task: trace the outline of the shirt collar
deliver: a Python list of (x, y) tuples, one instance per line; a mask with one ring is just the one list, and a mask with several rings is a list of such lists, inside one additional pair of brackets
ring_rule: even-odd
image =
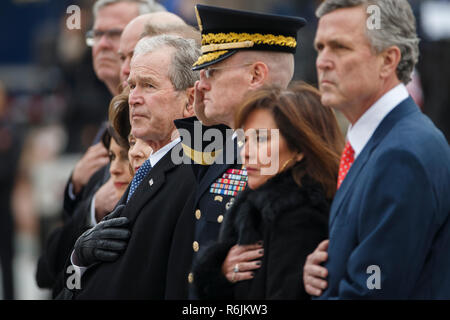
[(166, 145), (157, 151), (151, 154), (149, 157), (150, 162), (152, 167), (154, 167), (160, 159), (170, 151), (174, 146), (180, 142), (181, 142), (181, 138), (179, 137), (177, 138)]
[(409, 94), (404, 84), (401, 83), (386, 93), (367, 110), (357, 121), (354, 125), (350, 125), (347, 133), (347, 137), (355, 153), (355, 159), (361, 152), (374, 133), (376, 129), (385, 117), (388, 114), (398, 105), (403, 101), (408, 98)]

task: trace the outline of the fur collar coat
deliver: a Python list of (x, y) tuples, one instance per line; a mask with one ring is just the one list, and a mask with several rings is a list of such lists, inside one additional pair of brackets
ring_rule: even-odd
[[(306, 258), (328, 234), (328, 215), (330, 207), (330, 201), (326, 199), (325, 193), (321, 186), (306, 175), (302, 179), (302, 187), (298, 186), (294, 181), (291, 170), (287, 170), (272, 178), (258, 189), (252, 190), (248, 188), (237, 197), (235, 202), (225, 216), (224, 223), (218, 241), (205, 249), (202, 255), (194, 267), (194, 280), (200, 299), (309, 299), (303, 287), (302, 270)], [(253, 279), (230, 283), (221, 272), (221, 268), (230, 248), (236, 244), (252, 244), (262, 240), (264, 251), (261, 267), (255, 270)]]

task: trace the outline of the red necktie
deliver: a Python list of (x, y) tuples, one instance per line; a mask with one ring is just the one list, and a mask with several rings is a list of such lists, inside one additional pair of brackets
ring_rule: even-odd
[(340, 162), (338, 180), (337, 187), (338, 189), (345, 178), (350, 168), (354, 161), (354, 153), (355, 153), (349, 141), (348, 140), (343, 151)]

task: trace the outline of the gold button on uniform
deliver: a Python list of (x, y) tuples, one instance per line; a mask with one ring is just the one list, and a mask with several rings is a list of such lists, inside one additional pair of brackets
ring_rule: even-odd
[(195, 212), (195, 216), (198, 221), (201, 217), (201, 212), (198, 208)]
[(188, 281), (189, 283), (193, 283), (194, 279), (194, 276), (192, 272), (190, 272), (188, 276)]
[(222, 223), (223, 219), (223, 215), (219, 215), (217, 219), (218, 224), (219, 223)]
[(193, 249), (196, 253), (199, 249), (199, 243), (196, 241), (194, 241), (193, 244)]

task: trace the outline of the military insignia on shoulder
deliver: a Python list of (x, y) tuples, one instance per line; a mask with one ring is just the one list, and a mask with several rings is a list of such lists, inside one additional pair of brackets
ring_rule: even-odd
[(246, 169), (228, 169), (225, 173), (212, 184), (210, 189), (210, 193), (231, 196), (235, 197), (239, 192), (245, 189), (248, 180), (247, 173)]

